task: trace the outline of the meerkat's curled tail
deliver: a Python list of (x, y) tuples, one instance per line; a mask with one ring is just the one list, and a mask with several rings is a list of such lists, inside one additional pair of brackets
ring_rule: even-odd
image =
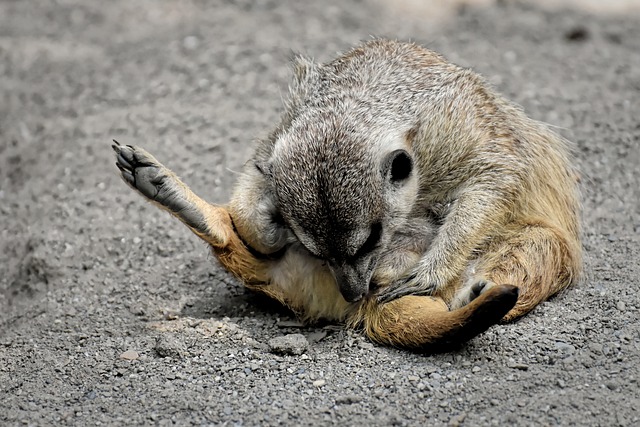
[(518, 288), (510, 285), (501, 285), (490, 289), (464, 307), (450, 311), (447, 305), (441, 298), (424, 296), (409, 295), (381, 305), (376, 302), (362, 305), (358, 311), (349, 321), (355, 324), (360, 323), (370, 339), (378, 343), (427, 352), (446, 351), (471, 339), (485, 331), (491, 326), (499, 322), (514, 306), (518, 298)]

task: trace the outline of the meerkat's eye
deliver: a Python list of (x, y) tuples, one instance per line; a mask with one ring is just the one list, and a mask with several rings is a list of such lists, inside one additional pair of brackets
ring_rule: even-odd
[(409, 177), (413, 168), (413, 160), (407, 151), (400, 149), (392, 152), (388, 155), (384, 164), (384, 172), (390, 182), (396, 184), (400, 183)]
[(408, 178), (412, 171), (412, 160), (409, 156), (407, 152), (402, 150), (393, 158), (391, 168), (391, 175), (390, 177), (392, 182), (398, 182)]
[(275, 211), (277, 212), (273, 212), (271, 217), (271, 221), (279, 226), (284, 227), (286, 226), (286, 223), (283, 216), (282, 215), (279, 211)]
[(356, 253), (354, 259), (369, 253), (375, 249), (378, 244), (381, 237), (382, 228), (382, 224), (379, 222), (377, 222), (372, 225), (370, 233), (367, 239)]

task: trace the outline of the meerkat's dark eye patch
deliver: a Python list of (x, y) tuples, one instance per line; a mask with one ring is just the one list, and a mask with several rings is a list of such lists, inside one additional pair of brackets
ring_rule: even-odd
[(354, 259), (369, 253), (375, 249), (378, 244), (381, 237), (382, 228), (382, 224), (379, 222), (377, 222), (372, 225), (370, 233), (367, 239), (356, 253)]
[(384, 164), (384, 173), (391, 183), (399, 183), (407, 179), (411, 174), (413, 167), (413, 160), (407, 151), (400, 149), (392, 152), (388, 155)]
[(412, 160), (406, 151), (400, 149), (399, 151), (392, 161), (391, 169), (391, 173), (390, 177), (392, 182), (398, 182), (408, 178), (412, 171), (413, 164)]
[(282, 215), (279, 211), (275, 211), (277, 212), (273, 212), (271, 218), (272, 222), (278, 225), (278, 226), (285, 227), (286, 225), (286, 223), (283, 216)]

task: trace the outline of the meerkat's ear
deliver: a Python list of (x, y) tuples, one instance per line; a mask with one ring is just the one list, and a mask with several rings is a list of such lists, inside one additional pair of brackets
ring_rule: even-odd
[(382, 172), (384, 177), (393, 184), (399, 184), (409, 178), (413, 170), (413, 159), (407, 151), (402, 149), (398, 149), (393, 151), (386, 156), (382, 164)]

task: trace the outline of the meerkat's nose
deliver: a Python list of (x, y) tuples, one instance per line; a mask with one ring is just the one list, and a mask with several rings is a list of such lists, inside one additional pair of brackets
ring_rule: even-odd
[(347, 302), (351, 303), (359, 301), (367, 294), (369, 290), (370, 274), (363, 274), (356, 268), (348, 264), (344, 264), (339, 266), (332, 266), (331, 269), (333, 273), (340, 291), (343, 297)]

